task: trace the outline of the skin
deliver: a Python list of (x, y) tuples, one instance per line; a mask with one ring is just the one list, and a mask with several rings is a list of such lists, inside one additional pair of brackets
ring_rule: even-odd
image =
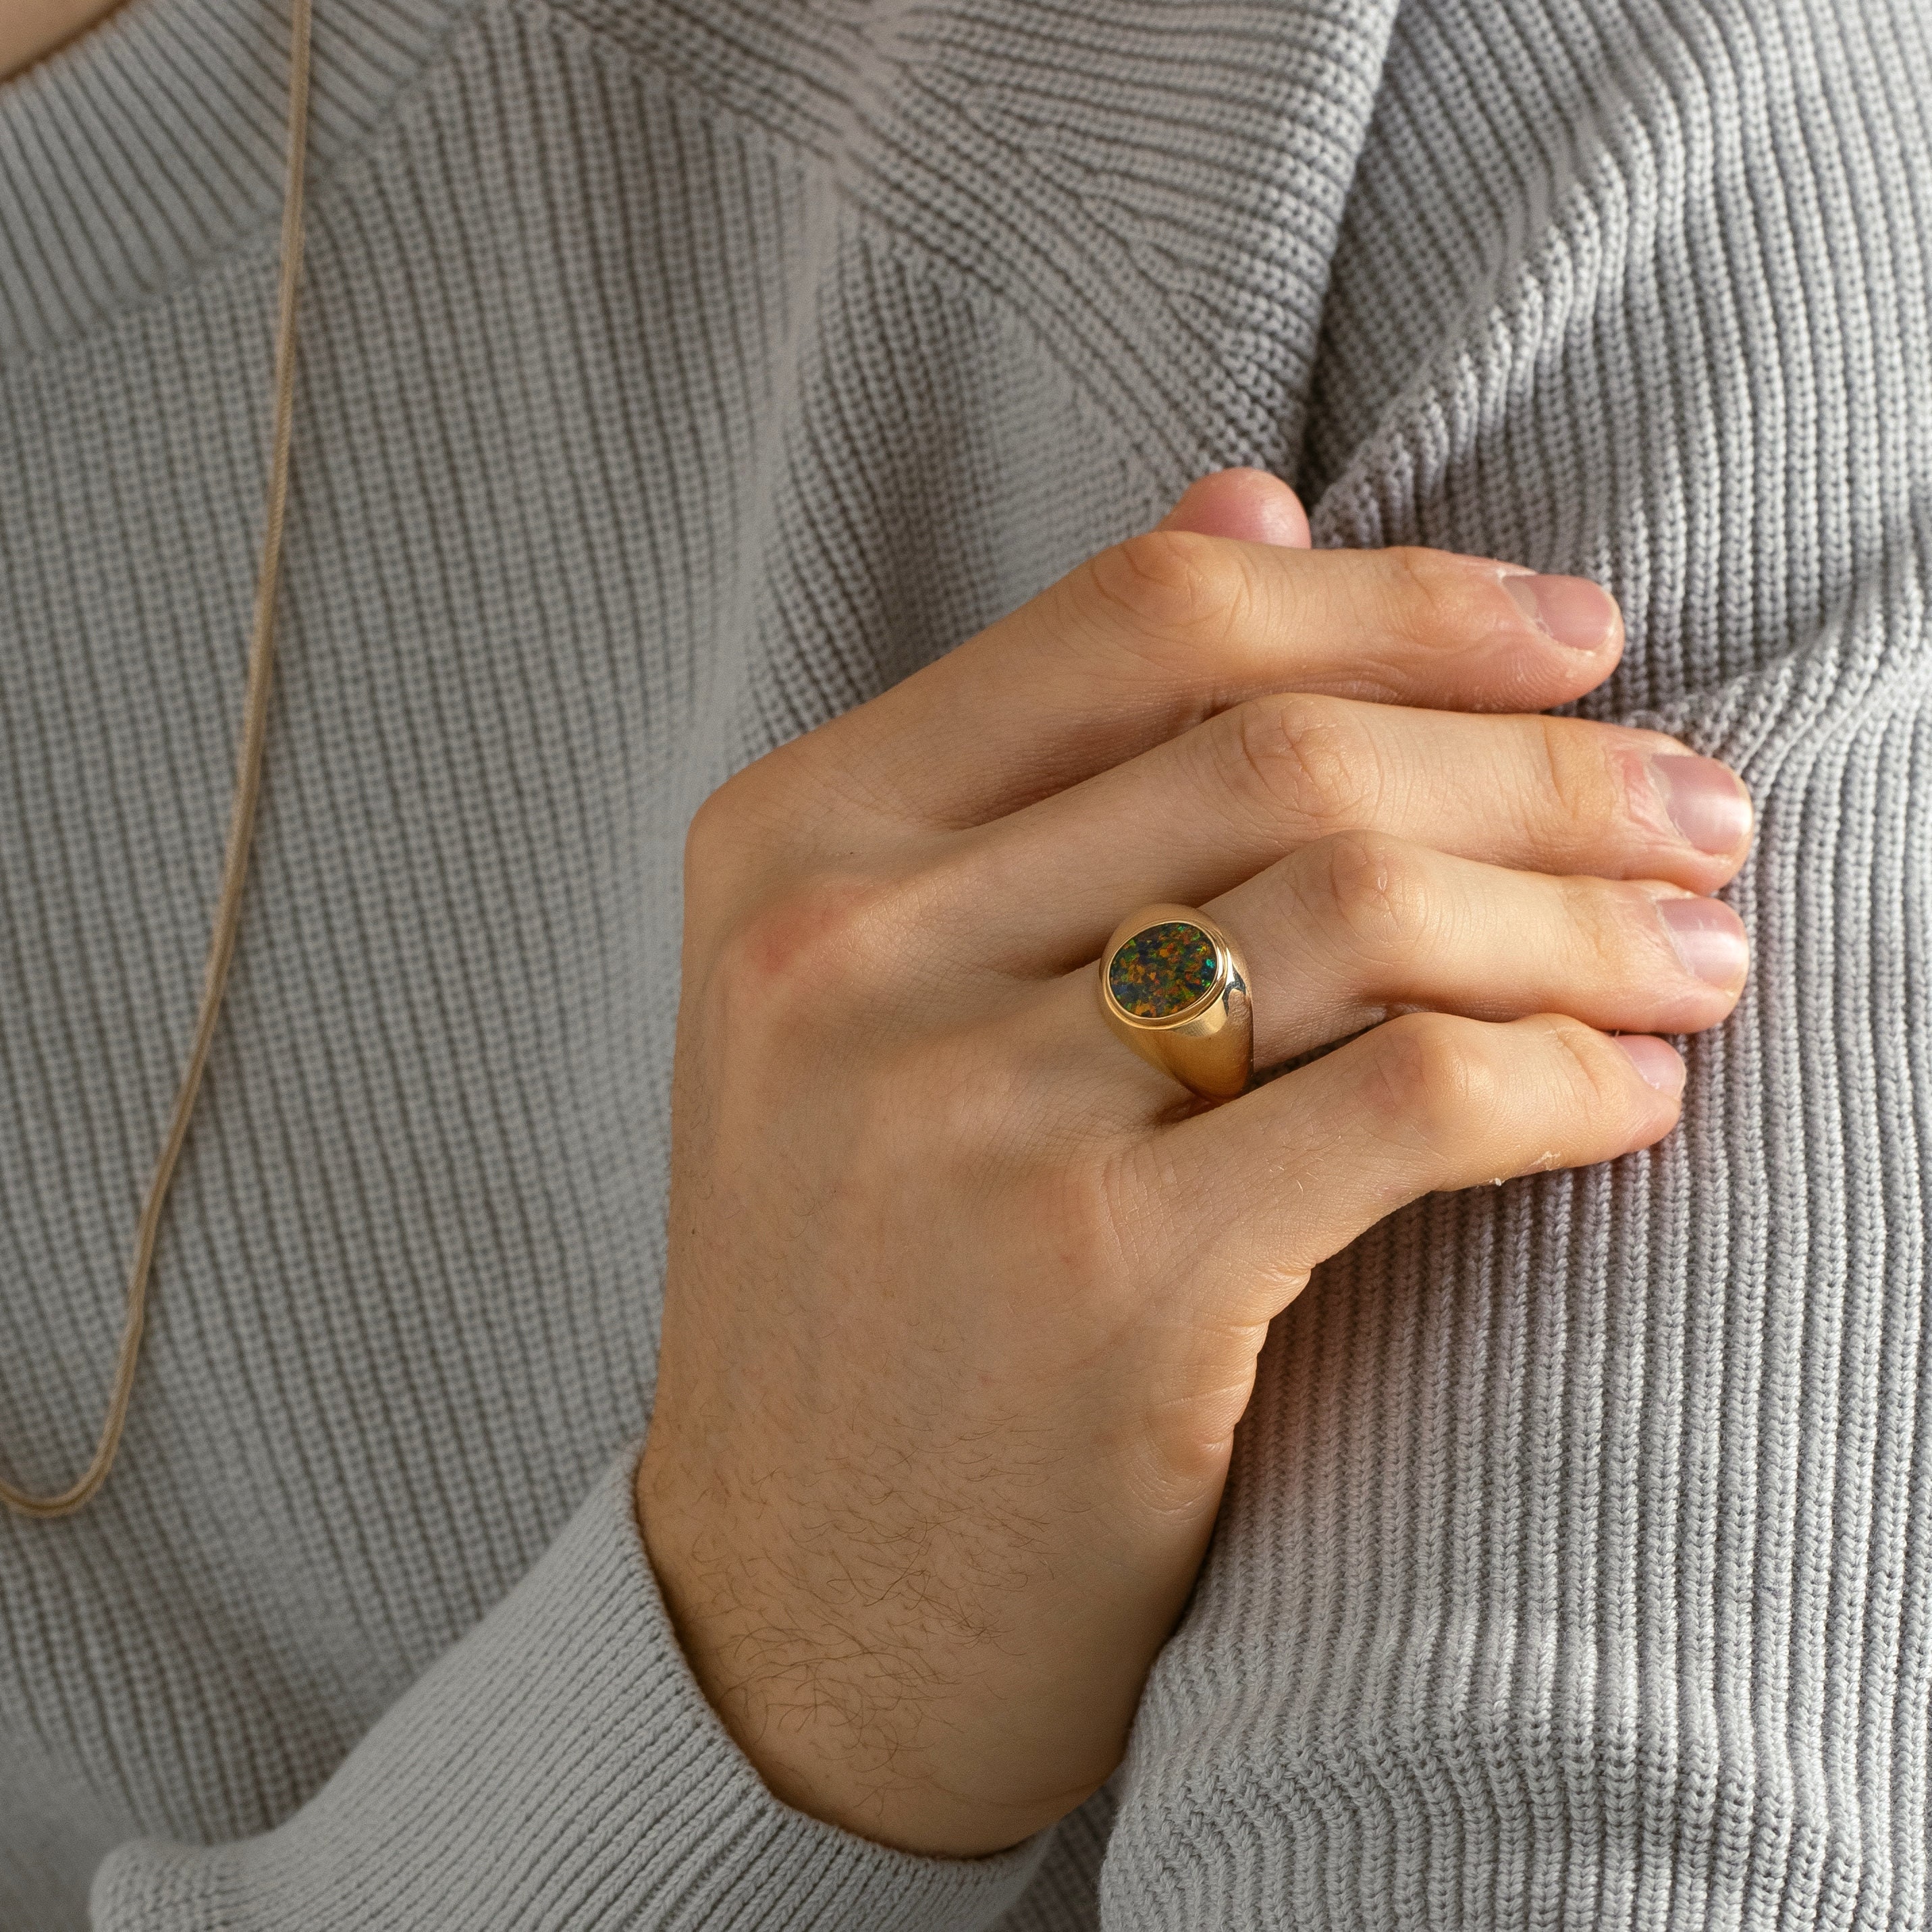
[(122, 0), (8, 0), (0, 8), (0, 82), (6, 81), (73, 40), (114, 11)]
[[(1511, 567), (1426, 551), (1313, 552), (1293, 494), (1267, 477), (1231, 472), (1196, 485), (1161, 530), (1108, 551), (904, 685), (750, 766), (704, 806), (692, 830), (674, 1125), (670, 1264), (656, 1406), (635, 1486), (640, 1526), (692, 1668), (734, 1736), (778, 1797), (821, 1818), (910, 1851), (969, 1856), (1013, 1844), (1081, 1803), (1118, 1764), (1142, 1684), (1200, 1565), (1268, 1326), (1327, 1256), (1421, 1193), (1606, 1160), (1658, 1141), (1676, 1121), (1682, 1063), (1654, 1032), (1696, 1031), (1731, 1011), (1747, 966), (1738, 922), (1709, 901), (1705, 978), (1688, 970), (1659, 908), (1721, 887), (1744, 857), (1750, 806), (1736, 779), (1659, 734), (1532, 714), (1594, 688), (1616, 664), (1622, 629), (1606, 596), (1565, 579), (1556, 595), (1602, 623), (1595, 649), (1572, 649), (1537, 628), (1506, 588)], [(1255, 988), (1258, 1064), (1347, 1042), (1222, 1108), (1196, 1102), (1104, 1028), (1090, 963), (1125, 913), (1156, 898), (1202, 906), (1236, 938)], [(1702, 771), (1717, 787), (1694, 844), (1672, 822), (1669, 775)]]

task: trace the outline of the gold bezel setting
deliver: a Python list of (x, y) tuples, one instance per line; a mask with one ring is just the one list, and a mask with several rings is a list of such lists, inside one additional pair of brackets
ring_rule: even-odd
[[(1202, 1098), (1223, 1102), (1245, 1090), (1252, 1074), (1252, 1000), (1240, 955), (1226, 932), (1195, 908), (1164, 902), (1144, 907), (1117, 928), (1097, 962), (1096, 982), (1101, 1010), (1112, 1030), (1141, 1057)], [(1213, 984), (1188, 1004), (1170, 1013), (1146, 1017), (1131, 1012), (1115, 998), (1110, 982), (1114, 962), (1121, 949), (1154, 927), (1169, 924), (1186, 925), (1201, 932), (1215, 950), (1216, 968)]]

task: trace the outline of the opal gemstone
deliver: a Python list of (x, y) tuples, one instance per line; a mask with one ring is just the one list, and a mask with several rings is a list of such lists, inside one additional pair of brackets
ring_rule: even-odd
[(1144, 1018), (1162, 1018), (1193, 1004), (1211, 988), (1216, 975), (1218, 958), (1214, 942), (1199, 927), (1180, 922), (1168, 922), (1149, 927), (1121, 944), (1109, 963), (1108, 982), (1114, 1000), (1128, 1013)]

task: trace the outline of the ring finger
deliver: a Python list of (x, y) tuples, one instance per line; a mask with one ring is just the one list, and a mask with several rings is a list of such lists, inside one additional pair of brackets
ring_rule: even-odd
[(1658, 881), (1616, 882), (1592, 876), (1551, 876), (1489, 866), (1377, 834), (1340, 834), (1304, 848), (1214, 902), (1209, 914), (1230, 934), (1262, 983), (1256, 996), (1256, 1062), (1273, 1065), (1408, 1010), (1424, 1009), (1496, 1021), (1557, 1011), (1600, 1030), (1672, 1034), (1696, 1032), (1724, 1018), (1735, 1004), (1748, 970), (1748, 950), (1742, 923), (1726, 905)]
[[(1698, 1031), (1720, 1022), (1735, 1006), (1748, 964), (1743, 925), (1727, 906), (1659, 881), (1612, 881), (1592, 876), (1556, 877), (1489, 866), (1376, 833), (1346, 833), (1306, 846), (1202, 908), (1233, 940), (1244, 959), (1253, 998), (1255, 1064), (1275, 1065), (1411, 1010), (1433, 1011), (1496, 1022), (1557, 1012), (1603, 1030), (1674, 1034)], [(1114, 1090), (1133, 1093), (1129, 1107), (1179, 1097), (1168, 1077), (1124, 1052), (1096, 1022), (1090, 968), (1064, 976), (1045, 992), (1038, 1020), (1060, 1039), (1090, 1040)]]

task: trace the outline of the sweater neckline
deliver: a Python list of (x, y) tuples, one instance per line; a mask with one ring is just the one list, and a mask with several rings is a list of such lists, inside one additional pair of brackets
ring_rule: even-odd
[[(0, 85), (0, 356), (43, 352), (81, 334), (178, 282), (259, 232), (272, 250), (282, 200), (290, 25), (285, 0), (128, 0), (62, 50)], [(316, 0), (314, 33), (309, 167), (312, 181), (362, 142), (470, 0)]]

